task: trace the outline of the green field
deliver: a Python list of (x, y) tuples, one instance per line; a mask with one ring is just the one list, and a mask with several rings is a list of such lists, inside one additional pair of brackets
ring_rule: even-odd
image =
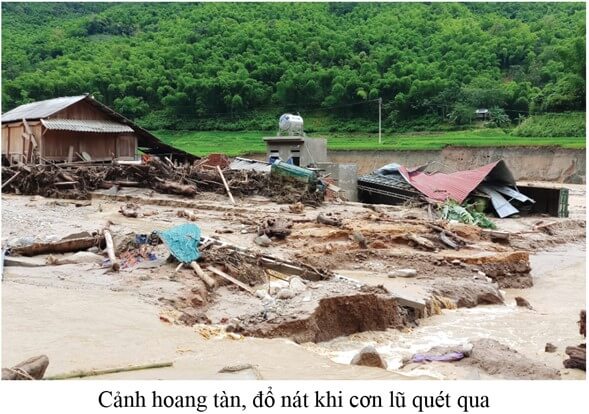
[[(517, 137), (510, 135), (499, 129), (476, 129), (478, 130), (461, 131), (418, 133), (411, 133), (395, 135), (387, 134), (383, 137), (383, 143), (379, 144), (377, 134), (349, 133), (323, 133), (312, 136), (328, 138), (328, 148), (332, 150), (435, 150), (450, 146), (478, 147), (535, 146), (555, 146), (576, 149), (584, 149), (586, 144), (585, 137)], [(265, 145), (262, 137), (275, 135), (275, 131), (270, 132), (258, 131), (241, 131), (237, 132), (217, 131), (155, 131), (154, 134), (169, 144), (193, 154), (201, 156), (213, 153), (224, 153), (230, 156), (234, 156), (265, 152)]]

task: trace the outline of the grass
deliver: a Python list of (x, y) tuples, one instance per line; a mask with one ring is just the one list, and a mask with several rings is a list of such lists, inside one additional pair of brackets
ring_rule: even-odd
[[(501, 129), (476, 129), (478, 130), (421, 133), (387, 134), (383, 136), (383, 144), (378, 144), (378, 134), (350, 133), (324, 133), (312, 134), (317, 137), (324, 137), (328, 139), (328, 149), (335, 150), (438, 150), (448, 146), (479, 147), (497, 147), (520, 146), (528, 147), (547, 146), (553, 146), (576, 149), (584, 149), (586, 145), (585, 137), (518, 137), (507, 134)], [(240, 131), (236, 132), (218, 131), (154, 131), (155, 135), (159, 137), (167, 143), (194, 154), (201, 156), (213, 153), (224, 153), (230, 156), (244, 155), (250, 153), (261, 153), (265, 152), (264, 136), (274, 136), (276, 132), (252, 131)]]

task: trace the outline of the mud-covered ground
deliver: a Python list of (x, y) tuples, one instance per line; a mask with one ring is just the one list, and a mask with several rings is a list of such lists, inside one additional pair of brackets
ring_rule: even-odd
[[(211, 236), (258, 253), (306, 264), (337, 275), (327, 280), (313, 281), (303, 278), (297, 289), (278, 299), (278, 291), (291, 289), (283, 274), (247, 266), (227, 267), (239, 277), (242, 272), (260, 272), (251, 289), (268, 293), (267, 297), (254, 296), (217, 277), (219, 288), (209, 291), (187, 266), (175, 272), (176, 263), (167, 263), (167, 250), (161, 246), (154, 250), (157, 259), (127, 263), (119, 273), (111, 272), (101, 262), (47, 266), (45, 255), (24, 259), (26, 265), (4, 267), (2, 288), (3, 310), (3, 362), (13, 365), (33, 355), (44, 353), (51, 359), (48, 375), (81, 369), (101, 368), (166, 360), (176, 361), (174, 368), (118, 375), (133, 378), (222, 378), (230, 375), (247, 378), (254, 375), (247, 370), (236, 374), (217, 373), (224, 366), (239, 363), (255, 363), (264, 378), (400, 378), (408, 373), (339, 364), (311, 347), (300, 347), (295, 343), (320, 343), (362, 332), (412, 329), (425, 317), (443, 313), (443, 309), (468, 308), (488, 304), (504, 304), (503, 288), (524, 288), (534, 284), (528, 254), (565, 244), (585, 241), (585, 220), (532, 217), (496, 220), (500, 230), (510, 232), (509, 243), (493, 241), (477, 228), (452, 224), (446, 228), (467, 242), (456, 251), (439, 240), (438, 232), (427, 227), (430, 217), (426, 210), (387, 206), (367, 207), (357, 203), (327, 203), (318, 208), (306, 207), (301, 211), (260, 198), (241, 199), (234, 208), (224, 196), (211, 194), (190, 200), (127, 189), (115, 197), (97, 193), (89, 206), (76, 207), (70, 201), (10, 195), (2, 195), (2, 243), (9, 246), (34, 240), (53, 241), (73, 233), (100, 230), (108, 226), (118, 244), (137, 233), (147, 234), (187, 222), (177, 211), (190, 210), (205, 236)], [(266, 248), (254, 243), (259, 225), (268, 217), (292, 221), (291, 233), (283, 240), (275, 240)], [(140, 204), (144, 217), (132, 218), (121, 215), (118, 210), (130, 201)], [(341, 227), (317, 223), (319, 213), (330, 213), (342, 222)], [(308, 365), (287, 363), (276, 355), (287, 352)], [(388, 277), (401, 269), (414, 269), (413, 277)], [(413, 241), (411, 234), (427, 239), (429, 248)], [(572, 196), (571, 205), (585, 205)], [(537, 227), (549, 223), (548, 230)]]

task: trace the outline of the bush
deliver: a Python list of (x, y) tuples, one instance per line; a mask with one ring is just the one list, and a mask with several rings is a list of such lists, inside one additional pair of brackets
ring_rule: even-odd
[(526, 119), (517, 127), (513, 130), (512, 135), (516, 136), (525, 137), (584, 137), (586, 133), (585, 118), (585, 112), (567, 112), (569, 113), (554, 114), (534, 115)]

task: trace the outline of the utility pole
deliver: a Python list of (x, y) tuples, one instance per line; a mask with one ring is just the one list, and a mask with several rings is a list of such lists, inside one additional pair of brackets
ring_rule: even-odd
[(379, 130), (378, 134), (379, 138), (379, 144), (382, 144), (382, 137), (381, 130), (382, 120), (381, 122), (382, 114), (382, 98), (378, 98), (379, 107), (378, 111), (379, 123)]

